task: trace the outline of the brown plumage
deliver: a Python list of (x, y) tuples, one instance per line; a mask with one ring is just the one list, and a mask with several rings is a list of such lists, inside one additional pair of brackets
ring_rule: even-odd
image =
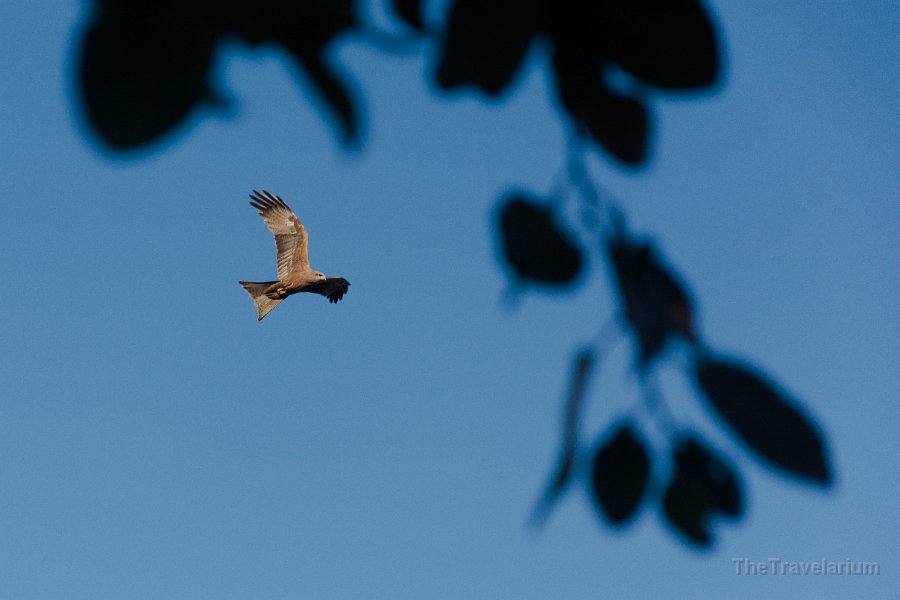
[(258, 311), (258, 320), (262, 320), (276, 306), (288, 296), (302, 292), (309, 292), (323, 295), (332, 303), (337, 303), (347, 293), (350, 283), (342, 277), (328, 277), (310, 267), (308, 255), (308, 234), (303, 224), (280, 197), (274, 195), (265, 190), (258, 192), (254, 190), (250, 197), (252, 206), (257, 209), (275, 238), (278, 280), (263, 282), (239, 282), (252, 298)]

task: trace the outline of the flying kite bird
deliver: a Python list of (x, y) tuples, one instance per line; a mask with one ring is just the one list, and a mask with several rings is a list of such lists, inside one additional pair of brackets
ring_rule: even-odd
[(337, 303), (347, 293), (350, 283), (342, 277), (327, 277), (321, 272), (315, 271), (310, 267), (308, 255), (308, 234), (303, 224), (281, 198), (266, 191), (258, 192), (254, 190), (250, 197), (252, 206), (257, 209), (275, 238), (276, 248), (278, 280), (265, 282), (238, 282), (249, 293), (255, 304), (258, 312), (258, 321), (262, 319), (282, 301), (288, 296), (302, 292), (311, 292), (326, 296), (331, 303)]

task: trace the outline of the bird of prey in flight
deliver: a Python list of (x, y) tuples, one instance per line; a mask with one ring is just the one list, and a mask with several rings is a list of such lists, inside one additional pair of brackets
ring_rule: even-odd
[(238, 282), (252, 297), (258, 312), (258, 320), (262, 320), (273, 309), (288, 296), (302, 292), (311, 292), (326, 296), (331, 303), (337, 303), (348, 292), (349, 282), (341, 277), (327, 277), (321, 272), (313, 270), (310, 266), (308, 254), (308, 235), (305, 227), (294, 213), (281, 198), (266, 191), (258, 192), (254, 190), (250, 197), (252, 206), (257, 209), (275, 238), (278, 280), (263, 282)]

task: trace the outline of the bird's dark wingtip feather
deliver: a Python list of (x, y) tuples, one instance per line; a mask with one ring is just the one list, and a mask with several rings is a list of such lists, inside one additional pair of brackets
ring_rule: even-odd
[(251, 198), (250, 205), (260, 211), (264, 211), (267, 204), (265, 197), (256, 190), (253, 190), (253, 193), (248, 196)]
[(266, 209), (270, 209), (279, 206), (284, 208), (290, 210), (288, 206), (281, 197), (271, 193), (267, 190), (264, 189), (260, 191), (254, 190), (250, 197), (255, 201), (263, 205)]

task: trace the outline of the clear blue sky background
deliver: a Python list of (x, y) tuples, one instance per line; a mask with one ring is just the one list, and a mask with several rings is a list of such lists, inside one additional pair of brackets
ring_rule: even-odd
[[(127, 160), (108, 155), (90, 137), (77, 107), (73, 60), (88, 2), (4, 2), (0, 8), (0, 182), (4, 196), (0, 237), (0, 599), (493, 598), (889, 598), (900, 590), (900, 486), (896, 485), (898, 455), (900, 191), (900, 6), (895, 2), (714, 2), (713, 4), (727, 54), (727, 77), (716, 95), (659, 97), (653, 163), (644, 171), (622, 172), (599, 153), (590, 160), (595, 177), (622, 200), (635, 229), (653, 234), (697, 294), (701, 328), (714, 347), (755, 362), (805, 404), (828, 436), (838, 483), (829, 493), (798, 484), (763, 467), (721, 433), (674, 369), (663, 377), (672, 408), (737, 460), (746, 482), (750, 512), (739, 525), (718, 527), (719, 543), (712, 553), (691, 552), (671, 535), (653, 508), (622, 533), (600, 525), (581, 487), (564, 499), (542, 533), (530, 532), (525, 522), (557, 450), (559, 415), (573, 352), (614, 309), (602, 269), (572, 296), (530, 294), (511, 312), (500, 302), (507, 285), (490, 225), (495, 198), (511, 184), (547, 193), (562, 160), (564, 138), (540, 54), (535, 52), (513, 95), (487, 105), (471, 94), (437, 99), (421, 75), (431, 69), (425, 53), (393, 58), (356, 43), (334, 49), (365, 94), (369, 128), (362, 153), (345, 153), (279, 52), (230, 46), (219, 57), (219, 82), (238, 102), (231, 116), (202, 112), (168, 141)], [(272, 237), (245, 200), (251, 187), (283, 194), (311, 231), (313, 265), (352, 281), (351, 293), (337, 306), (316, 297), (292, 297), (260, 324), (238, 279), (267, 279), (275, 273)], [(737, 576), (733, 558), (879, 562), (879, 577)], [(626, 372), (627, 346), (621, 344), (592, 387), (591, 436), (632, 405), (638, 395)]]

